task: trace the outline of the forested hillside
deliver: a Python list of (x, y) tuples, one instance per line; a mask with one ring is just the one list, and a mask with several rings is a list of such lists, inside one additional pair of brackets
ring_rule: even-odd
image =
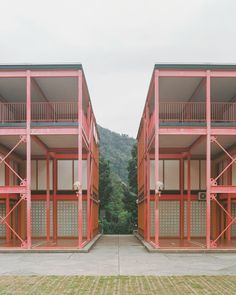
[(136, 204), (137, 194), (137, 156), (136, 143), (135, 139), (131, 138), (126, 135), (121, 135), (99, 126), (100, 140), (100, 149), (99, 184), (100, 206), (100, 222), (103, 232), (109, 234), (122, 234), (131, 233), (136, 228), (137, 220), (137, 208)]
[(99, 126), (100, 144), (100, 153), (103, 158), (109, 161), (110, 165), (111, 172), (116, 175), (120, 177), (121, 180), (127, 183), (128, 179), (128, 173), (127, 168), (128, 162), (131, 157), (131, 152), (132, 148), (135, 143), (135, 139), (123, 134), (122, 135)]

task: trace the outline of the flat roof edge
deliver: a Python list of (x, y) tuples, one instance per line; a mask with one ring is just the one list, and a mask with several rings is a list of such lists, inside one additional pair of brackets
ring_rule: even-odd
[(39, 70), (45, 70), (52, 69), (50, 70), (67, 69), (82, 70), (82, 64), (80, 63), (56, 63), (54, 64), (0, 64), (0, 70), (28, 70), (32, 69)]
[(236, 70), (236, 64), (219, 64), (201, 63), (197, 64), (185, 63), (180, 64), (178, 63), (174, 64), (170, 63), (156, 63), (154, 67), (154, 69), (168, 69), (177, 70), (182, 69), (180, 70), (194, 69), (205, 70), (209, 69), (220, 70), (224, 69), (227, 70)]

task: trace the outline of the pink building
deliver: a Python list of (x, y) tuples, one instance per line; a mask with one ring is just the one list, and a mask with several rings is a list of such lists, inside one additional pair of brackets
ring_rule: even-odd
[(154, 68), (140, 125), (138, 135), (138, 231), (153, 247), (163, 249), (193, 249), (197, 250), (216, 249), (227, 249), (236, 248), (236, 157), (236, 65), (211, 65), (157, 64)]
[(82, 248), (98, 233), (98, 221), (99, 199), (98, 193), (99, 139), (97, 127), (83, 70), (81, 64), (58, 64), (54, 65), (0, 65), (0, 192), (0, 249), (49, 249)]

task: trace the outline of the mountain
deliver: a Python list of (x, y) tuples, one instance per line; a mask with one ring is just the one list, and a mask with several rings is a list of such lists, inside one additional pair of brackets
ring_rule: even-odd
[(120, 179), (126, 183), (127, 183), (127, 173), (128, 175), (127, 168), (128, 162), (131, 157), (131, 150), (136, 141), (135, 139), (124, 134), (120, 134), (109, 130), (100, 126), (98, 126), (99, 133), (100, 137), (100, 150), (101, 156), (108, 160), (109, 160), (112, 173), (119, 176)]

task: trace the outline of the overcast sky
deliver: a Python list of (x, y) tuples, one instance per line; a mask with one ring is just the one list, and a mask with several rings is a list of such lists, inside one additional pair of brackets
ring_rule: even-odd
[(97, 121), (101, 125), (117, 132), (136, 136), (152, 71), (155, 63), (162, 62), (197, 62), (236, 63), (236, 0), (230, 0), (123, 0), (83, 0), (69, 0), (7, 1), (0, 0), (1, 5), (0, 30), (0, 63), (46, 63), (81, 62), (84, 68)]

